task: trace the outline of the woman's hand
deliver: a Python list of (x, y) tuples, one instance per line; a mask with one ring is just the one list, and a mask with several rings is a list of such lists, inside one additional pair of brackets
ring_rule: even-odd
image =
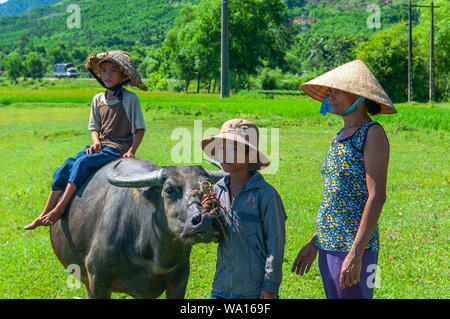
[(92, 154), (93, 152), (97, 152), (96, 153), (100, 152), (100, 151), (102, 147), (101, 143), (94, 143), (86, 150), (86, 154)]
[(202, 200), (202, 209), (204, 210), (208, 210), (210, 209), (213, 202), (217, 202), (216, 195), (216, 193), (212, 191), (209, 197), (205, 194), (203, 195)]
[(318, 249), (316, 245), (315, 246), (315, 241), (313, 238), (311, 241), (302, 248), (301, 249), (295, 261), (291, 270), (291, 272), (296, 272), (297, 276), (299, 273), (302, 277), (304, 273), (308, 273), (317, 255)]
[(339, 281), (341, 289), (355, 285), (360, 281), (360, 277), (362, 265), (362, 256), (363, 255), (359, 256), (350, 251), (347, 255), (343, 262), (341, 269), (340, 277)]

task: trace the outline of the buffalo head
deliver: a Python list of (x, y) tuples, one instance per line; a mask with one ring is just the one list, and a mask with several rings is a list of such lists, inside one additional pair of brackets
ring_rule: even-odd
[(202, 213), (201, 200), (198, 196), (190, 196), (191, 193), (199, 188), (199, 183), (203, 181), (207, 180), (214, 184), (227, 174), (222, 171), (211, 171), (199, 166), (168, 166), (149, 171), (144, 171), (134, 168), (134, 159), (125, 158), (112, 165), (107, 175), (108, 182), (117, 187), (138, 188), (145, 192), (155, 194), (157, 198), (152, 199), (161, 226), (166, 229), (178, 239), (183, 241), (187, 244), (206, 243), (213, 241), (218, 242), (220, 235), (220, 230), (214, 217), (207, 213)]

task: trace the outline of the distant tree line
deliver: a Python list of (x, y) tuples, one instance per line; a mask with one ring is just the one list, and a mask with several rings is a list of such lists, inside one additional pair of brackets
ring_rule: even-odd
[[(353, 12), (331, 13), (322, 1), (295, 8), (302, 1), (266, 0), (229, 0), (230, 56), (231, 85), (234, 91), (245, 90), (299, 90), (300, 84), (326, 71), (357, 58), (365, 61), (394, 101), (405, 101), (407, 97), (407, 62), (408, 38), (407, 25), (403, 20), (406, 8), (399, 4), (383, 16), (381, 29), (368, 29), (366, 20), (371, 13), (357, 11)], [(187, 5), (180, 11), (173, 28), (168, 31), (161, 45), (100, 46), (87, 48), (70, 41), (56, 45), (44, 45), (32, 37), (22, 36), (13, 51), (0, 54), (0, 68), (14, 81), (21, 77), (39, 78), (51, 74), (53, 63), (74, 63), (80, 73), (89, 54), (119, 47), (128, 51), (151, 90), (165, 90), (170, 89), (175, 91), (208, 89), (209, 93), (219, 91), (220, 65), (221, 0), (199, 0), (197, 5)], [(441, 100), (448, 100), (450, 93), (449, 75), (450, 65), (449, 4), (446, 0), (436, 0), (435, 4), (441, 6), (435, 13), (436, 97)], [(428, 99), (428, 78), (430, 9), (415, 9), (414, 34), (414, 97), (419, 101)]]

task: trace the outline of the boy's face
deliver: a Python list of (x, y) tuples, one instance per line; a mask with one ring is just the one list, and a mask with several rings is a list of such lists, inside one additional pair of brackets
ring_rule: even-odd
[(122, 82), (125, 78), (118, 68), (113, 63), (109, 62), (102, 62), (100, 66), (100, 75), (102, 80), (105, 84), (106, 86), (111, 88), (118, 84)]
[(223, 154), (219, 154), (219, 161), (224, 171), (228, 173), (232, 173), (244, 170), (248, 172), (249, 164), (249, 152), (245, 150), (245, 148), (242, 144), (238, 144), (237, 142), (232, 143), (228, 143), (224, 141), (222, 149)]

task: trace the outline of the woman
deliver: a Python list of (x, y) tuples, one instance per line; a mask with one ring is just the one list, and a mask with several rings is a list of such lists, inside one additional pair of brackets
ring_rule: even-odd
[(302, 275), (307, 274), (319, 251), (319, 266), (325, 291), (327, 298), (372, 298), (379, 247), (379, 235), (377, 223), (386, 199), (386, 184), (389, 156), (389, 143), (381, 125), (371, 120), (368, 113), (374, 115), (379, 113), (392, 114), (397, 112), (390, 99), (366, 65), (360, 59), (346, 64), (302, 85), (302, 90), (313, 98), (323, 102), (320, 112), (324, 115), (332, 113), (343, 117), (344, 126), (335, 136), (330, 147), (322, 168), (325, 186), (322, 201), (316, 221), (316, 232), (311, 239), (300, 251), (292, 267), (292, 272)]

